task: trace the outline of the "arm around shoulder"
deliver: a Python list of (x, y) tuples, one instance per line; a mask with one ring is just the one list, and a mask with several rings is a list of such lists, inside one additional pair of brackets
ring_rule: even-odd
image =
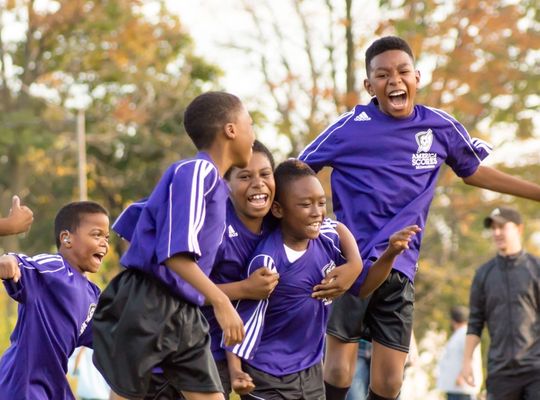
[(338, 222), (335, 229), (339, 236), (340, 247), (342, 255), (346, 259), (346, 263), (334, 269), (328, 273), (321, 283), (315, 286), (311, 297), (321, 299), (332, 299), (341, 295), (351, 287), (361, 273), (363, 266), (361, 256), (356, 242), (350, 230), (343, 224)]
[(498, 192), (512, 195), (537, 201), (540, 201), (540, 185), (508, 174), (491, 167), (481, 166), (469, 177), (462, 178), (466, 184)]

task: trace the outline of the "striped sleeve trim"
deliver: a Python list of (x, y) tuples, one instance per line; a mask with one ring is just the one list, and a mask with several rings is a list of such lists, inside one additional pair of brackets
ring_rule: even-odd
[[(25, 269), (30, 270), (34, 270), (41, 274), (53, 273), (61, 271), (66, 269), (63, 259), (60, 255), (50, 254), (41, 254), (31, 257), (21, 254), (9, 253), (14, 255), (20, 259), (19, 266)], [(44, 267), (43, 269), (38, 267), (38, 268), (31, 264), (37, 264)]]
[[(198, 235), (204, 224), (206, 213), (206, 206), (205, 197), (215, 186), (217, 182), (217, 173), (214, 166), (209, 161), (198, 159), (187, 161), (178, 165), (174, 173), (176, 175), (180, 169), (188, 164), (193, 164), (193, 171), (189, 207), (188, 238), (188, 250), (193, 253), (198, 255), (202, 254), (198, 238)], [(173, 219), (175, 215), (172, 208), (173, 204), (174, 182), (169, 185), (169, 211), (168, 209), (169, 219), (168, 256), (171, 257)], [(207, 178), (214, 171), (213, 179), (206, 191), (205, 189), (205, 182)]]
[[(297, 158), (303, 161), (307, 161), (312, 154), (316, 153), (322, 144), (331, 137), (331, 135), (347, 123), (350, 118), (355, 115), (354, 109), (343, 114), (338, 117), (337, 122), (331, 125), (309, 144), (306, 147), (300, 154)], [(310, 150), (313, 146), (314, 148)]]
[(453, 129), (457, 132), (467, 145), (479, 162), (483, 161), (478, 155), (478, 149), (482, 149), (490, 154), (492, 150), (492, 146), (486, 142), (480, 139), (472, 139), (464, 127), (463, 132), (457, 127), (455, 119), (445, 112), (441, 110), (435, 108), (429, 107), (425, 107), (448, 122), (452, 125)]
[[(233, 353), (244, 359), (250, 359), (255, 351), (264, 327), (264, 319), (269, 302), (268, 298), (257, 302), (251, 314), (245, 323), (245, 335), (244, 339), (241, 343), (234, 346), (231, 350)], [(248, 271), (250, 271), (254, 268), (266, 267), (273, 272), (277, 272), (277, 270), (273, 259), (268, 255), (262, 254), (255, 257), (249, 264)], [(254, 304), (254, 300), (247, 302), (238, 301), (237, 308), (245, 322), (247, 315), (241, 311), (243, 304)]]

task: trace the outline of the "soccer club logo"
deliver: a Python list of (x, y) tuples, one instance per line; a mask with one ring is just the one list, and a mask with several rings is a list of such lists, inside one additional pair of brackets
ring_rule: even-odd
[(91, 303), (89, 307), (86, 319), (80, 327), (79, 336), (83, 334), (91, 320), (94, 314), (95, 310), (97, 306), (95, 303)]
[(415, 136), (418, 147), (417, 153), (424, 152), (429, 152), (430, 149), (433, 142), (433, 136), (432, 131), (433, 130), (429, 129), (426, 131), (417, 132)]
[(412, 154), (412, 158), (411, 163), (416, 169), (432, 169), (436, 167), (437, 163), (437, 154), (433, 152), (429, 152), (433, 143), (433, 133), (431, 129), (426, 130), (428, 131), (421, 131), (415, 134), (415, 137), (418, 148), (416, 153)]

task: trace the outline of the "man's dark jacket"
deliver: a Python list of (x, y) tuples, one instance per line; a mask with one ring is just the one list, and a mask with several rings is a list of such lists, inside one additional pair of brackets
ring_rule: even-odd
[(487, 323), (490, 340), (488, 359), (488, 373), (489, 377), (498, 376), (505, 376), (536, 371), (540, 372), (540, 259), (522, 251), (517, 255), (505, 257), (499, 255), (489, 261), (477, 270), (472, 284), (470, 298), (470, 315), (467, 333), (480, 336), (485, 323)]

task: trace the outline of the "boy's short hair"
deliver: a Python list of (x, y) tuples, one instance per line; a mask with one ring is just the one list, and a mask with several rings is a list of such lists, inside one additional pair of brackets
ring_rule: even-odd
[(469, 315), (469, 311), (467, 307), (463, 306), (453, 306), (450, 311), (451, 320), (457, 323), (463, 323), (468, 321)]
[(294, 181), (307, 176), (312, 176), (316, 177), (316, 173), (305, 163), (297, 159), (289, 159), (284, 161), (277, 166), (274, 172), (274, 178), (276, 186), (275, 197), (277, 201), (281, 201), (281, 194), (287, 192), (287, 186)]
[[(272, 170), (273, 171), (275, 167), (275, 163), (274, 158), (272, 154), (268, 148), (261, 142), (257, 140), (255, 140), (252, 149), (253, 153), (261, 153), (265, 155), (269, 161), (271, 166)], [(234, 166), (233, 166), (228, 169), (224, 175), (224, 179), (229, 180), (232, 172), (234, 168), (238, 168)]]
[(80, 201), (69, 203), (62, 207), (58, 212), (55, 218), (54, 225), (55, 240), (57, 248), (60, 248), (61, 243), (59, 237), (61, 232), (66, 230), (69, 232), (74, 232), (80, 224), (82, 215), (87, 214), (103, 214), (109, 216), (108, 211), (98, 203), (90, 201)]
[(209, 148), (212, 144), (218, 131), (226, 124), (235, 120), (235, 112), (240, 110), (242, 103), (238, 97), (229, 93), (228, 92), (209, 92), (199, 95), (189, 104), (184, 113), (184, 126), (188, 135), (199, 150)]
[(414, 63), (414, 56), (412, 51), (408, 43), (404, 39), (394, 36), (387, 36), (379, 39), (373, 42), (368, 48), (365, 53), (365, 59), (366, 73), (369, 78), (370, 71), (370, 64), (373, 58), (382, 53), (386, 51), (393, 50), (400, 50), (406, 52), (411, 58)]

